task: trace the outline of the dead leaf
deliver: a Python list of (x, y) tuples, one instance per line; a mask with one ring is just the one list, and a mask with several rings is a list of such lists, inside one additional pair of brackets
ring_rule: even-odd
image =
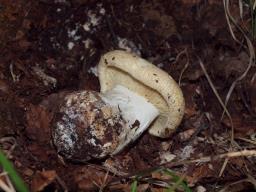
[(28, 168), (26, 168), (23, 172), (24, 175), (31, 177), (34, 173), (34, 171), (32, 169)]
[(158, 10), (150, 8), (146, 8), (144, 9), (143, 10), (143, 14), (146, 25), (147, 27), (147, 25), (157, 34), (166, 38), (172, 35), (177, 33), (175, 24), (174, 19), (170, 16), (166, 14), (163, 14)]
[(110, 186), (110, 191), (115, 191), (130, 192), (131, 191), (131, 187), (130, 183), (121, 183), (114, 185)]
[(227, 79), (232, 75), (236, 77), (240, 76), (246, 69), (248, 65), (249, 59), (248, 53), (242, 52), (237, 56), (224, 56), (219, 58), (219, 60), (214, 63), (213, 68), (214, 73), (218, 76), (223, 76)]
[(150, 186), (149, 185), (147, 182), (146, 184), (142, 184), (138, 185), (137, 190), (139, 192), (144, 192), (148, 190)]
[(25, 49), (26, 49), (32, 44), (30, 42), (24, 39), (23, 39), (19, 41), (19, 44), (20, 48)]
[(5, 92), (3, 93), (8, 93), (9, 91), (9, 87), (6, 81), (0, 79), (0, 91)]
[(24, 32), (22, 30), (18, 30), (16, 34), (15, 40), (16, 39), (17, 40), (22, 38), (23, 36), (24, 38)]
[(208, 164), (203, 164), (199, 166), (194, 165), (189, 167), (187, 172), (186, 175), (187, 175), (186, 178), (189, 185), (190, 186), (192, 186), (198, 182), (202, 179), (207, 177), (211, 177), (218, 176), (218, 172), (221, 164), (217, 167), (215, 163), (214, 167), (215, 165), (214, 170), (210, 169)]
[(109, 175), (107, 175), (107, 172), (102, 170), (97, 169), (94, 167), (84, 167), (84, 168), (77, 170), (74, 172), (75, 177), (74, 179), (78, 186), (79, 190), (88, 191), (93, 191), (98, 189), (106, 183), (113, 177)]
[(178, 134), (180, 140), (182, 141), (186, 141), (191, 138), (191, 137), (196, 131), (196, 129), (195, 128), (191, 128)]
[(53, 183), (56, 178), (57, 178), (57, 174), (56, 171), (52, 170), (47, 170), (49, 171), (44, 171), (40, 172), (38, 171), (35, 176), (32, 180), (31, 187), (32, 191), (37, 192), (43, 191), (44, 189), (52, 183)]
[(197, 114), (197, 108), (196, 104), (194, 100), (194, 98), (197, 94), (196, 90), (198, 89), (198, 86), (194, 84), (188, 84), (183, 87), (182, 86), (182, 91), (185, 93), (190, 93), (188, 94), (184, 94), (186, 106), (185, 107), (185, 117), (188, 118), (189, 118)]
[(27, 125), (26, 131), (29, 137), (35, 140), (37, 140), (37, 142), (44, 143), (49, 143), (51, 137), (50, 128), (50, 122), (52, 118), (52, 116), (47, 109), (41, 106), (38, 106), (32, 105), (28, 108), (28, 112), (26, 114), (27, 121), (28, 127)]
[[(238, 115), (233, 115), (232, 118), (235, 134), (235, 137), (245, 137), (249, 136), (254, 133), (255, 133), (255, 127), (256, 121), (242, 116), (243, 115), (236, 114)], [(230, 128), (231, 126), (230, 121), (225, 115), (222, 121), (222, 123), (226, 126)]]

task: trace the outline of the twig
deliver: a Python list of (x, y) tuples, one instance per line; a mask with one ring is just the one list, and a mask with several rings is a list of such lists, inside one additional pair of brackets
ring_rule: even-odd
[(255, 189), (256, 187), (256, 180), (252, 175), (248, 174), (247, 175), (248, 179), (254, 186)]
[[(232, 18), (229, 10), (229, 0), (223, 0), (224, 9), (225, 13), (226, 20), (230, 31), (230, 33), (233, 39), (239, 44), (243, 46), (243, 44), (238, 40), (233, 31), (232, 26), (230, 21), (232, 21), (232, 23), (235, 23), (235, 21), (233, 17)], [(238, 27), (239, 29), (239, 26)]]
[(160, 169), (163, 168), (170, 168), (185, 165), (197, 163), (205, 163), (222, 159), (227, 158), (243, 157), (256, 156), (256, 150), (240, 150), (242, 151), (238, 151), (230, 152), (213, 156), (207, 156), (196, 159), (180, 161), (176, 162), (171, 162), (165, 163), (155, 167), (151, 167), (151, 168), (132, 173), (125, 176), (122, 176), (118, 178), (115, 178), (108, 183), (109, 185), (114, 183), (123, 179), (131, 178), (135, 177), (148, 175), (155, 171)]
[(249, 179), (245, 178), (247, 179), (244, 179), (231, 183), (227, 185), (219, 191), (217, 192), (227, 192), (229, 187), (242, 183), (246, 182), (250, 182)]
[(64, 181), (57, 175), (56, 174), (56, 179), (64, 191), (64, 192), (68, 192), (68, 188)]
[[(8, 175), (6, 175), (6, 181), (9, 187), (12, 191), (15, 191), (14, 187)], [(7, 174), (7, 173), (6, 172), (6, 174)]]
[(171, 162), (164, 164), (166, 166), (170, 168), (173, 167), (187, 164), (198, 163), (204, 163), (214, 161), (225, 158), (243, 157), (254, 156), (256, 156), (256, 150), (244, 150), (240, 151), (230, 152), (214, 156), (208, 156), (202, 157), (198, 159), (191, 160), (187, 160), (178, 162)]
[(239, 8), (240, 18), (243, 19), (243, 4), (242, 0), (240, 0), (238, 1), (239, 5)]
[(247, 173), (247, 178), (234, 182), (229, 184), (219, 191), (220, 192), (224, 192), (228, 191), (228, 188), (235, 185), (246, 182), (250, 183), (254, 185), (254, 188), (256, 188), (256, 182), (255, 178), (248, 174)]
[(6, 192), (14, 192), (16, 191), (11, 188), (12, 187), (7, 186), (0, 178), (0, 188)]
[(225, 158), (224, 162), (223, 163), (220, 171), (218, 176), (221, 177), (226, 167), (229, 160), (229, 158)]
[[(223, 0), (223, 2), (225, 13), (226, 18), (229, 28), (231, 35), (236, 42), (238, 43), (243, 47), (245, 47), (236, 37), (234, 33), (232, 28), (231, 23), (241, 32), (246, 41), (250, 57), (248, 65), (245, 71), (234, 81), (230, 87), (228, 92), (226, 96), (225, 103), (225, 107), (223, 111), (221, 119), (223, 118), (224, 114), (226, 111), (226, 107), (230, 98), (231, 95), (237, 83), (247, 76), (247, 74), (251, 68), (255, 60), (255, 51), (251, 41), (250, 40), (244, 31), (237, 23), (230, 13), (229, 4), (229, 0)], [(232, 126), (232, 137), (231, 139), (233, 144), (234, 138), (234, 133), (233, 124)], [(222, 174), (223, 170), (223, 167), (226, 166), (228, 159), (226, 159), (221, 170), (220, 174)]]
[(6, 155), (8, 158), (12, 155), (11, 154), (17, 145), (16, 139), (13, 137), (2, 137), (4, 138), (0, 138), (0, 144), (4, 145), (5, 142), (10, 142), (11, 144), (11, 145), (10, 149), (7, 150)]
[[(247, 103), (247, 99), (246, 96), (244, 92), (246, 91), (241, 89), (243, 89), (243, 88), (240, 84), (239, 87), (238, 92), (245, 107), (249, 113), (252, 117), (256, 117), (256, 115), (254, 113), (253, 109), (251, 109), (251, 108), (248, 102)], [(246, 89), (245, 87), (244, 89)]]
[(13, 188), (12, 181), (11, 183), (9, 176), (8, 178), (8, 173), (4, 171), (5, 172), (0, 173), (0, 177), (4, 176), (6, 180), (7, 184), (7, 188), (9, 185), (10, 191), (15, 191), (14, 186)]
[(100, 187), (99, 192), (103, 192), (105, 187), (107, 186), (107, 180), (109, 175), (109, 171), (107, 172), (106, 173), (103, 180), (100, 184)]
[(179, 60), (180, 56), (184, 54), (186, 55), (186, 59), (187, 59), (186, 63), (180, 74), (178, 83), (180, 87), (181, 83), (181, 80), (184, 72), (185, 72), (189, 65), (189, 58), (187, 50), (187, 48), (186, 48), (178, 54), (175, 60), (175, 63)]
[[(234, 81), (229, 89), (228, 93), (225, 100), (225, 106), (227, 106), (229, 99), (237, 83), (243, 79), (247, 74), (251, 68), (253, 63), (255, 59), (254, 49), (252, 44), (250, 40), (246, 37), (245, 36), (247, 43), (250, 54), (250, 58), (249, 63), (246, 69), (240, 77), (239, 77)], [(223, 111), (222, 118), (224, 113)]]
[(212, 81), (211, 80), (210, 76), (209, 76), (203, 63), (199, 57), (198, 56), (199, 63), (207, 79), (209, 84), (218, 100), (225, 112), (229, 118), (231, 125), (231, 143), (233, 143), (234, 139), (234, 132), (233, 121), (231, 116), (225, 105), (219, 95)]
[(106, 16), (107, 25), (108, 27), (113, 40), (115, 48), (119, 47), (118, 46), (118, 39), (115, 33), (111, 23), (110, 20), (110, 16)]
[(18, 82), (19, 80), (20, 75), (17, 75), (14, 73), (13, 64), (12, 62), (9, 67), (10, 72), (12, 77), (13, 82)]
[[(254, 48), (252, 43), (242, 28), (237, 24), (235, 20), (230, 13), (229, 4), (229, 0), (223, 0), (223, 2), (225, 13), (226, 18), (230, 31), (231, 35), (235, 41), (244, 47), (245, 47), (236, 37), (234, 33), (232, 28), (231, 23), (241, 32), (245, 39), (247, 44), (247, 47), (249, 51), (250, 57), (248, 65), (246, 69), (240, 77), (239, 77), (234, 81), (229, 89), (228, 93), (225, 100), (225, 106), (227, 105), (230, 97), (237, 83), (243, 79), (247, 74), (251, 68), (255, 60), (255, 53)], [(222, 116), (222, 118), (224, 114), (224, 110)]]
[(246, 142), (251, 143), (251, 144), (256, 145), (256, 141), (255, 141), (248, 139), (239, 137), (236, 139), (239, 139)]

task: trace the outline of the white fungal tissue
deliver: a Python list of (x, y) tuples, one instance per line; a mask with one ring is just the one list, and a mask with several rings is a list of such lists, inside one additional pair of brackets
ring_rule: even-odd
[(141, 46), (140, 45), (137, 47), (134, 42), (130, 41), (129, 40), (125, 38), (117, 37), (118, 41), (118, 47), (127, 51), (128, 52), (138, 54), (136, 55), (141, 56), (141, 54), (140, 50)]
[(102, 6), (102, 4), (97, 4), (97, 8), (94, 10), (88, 10), (87, 13), (88, 18), (86, 22), (83, 25), (83, 29), (87, 32), (92, 32), (96, 29), (94, 28), (97, 27), (100, 23), (103, 15), (104, 16), (106, 12), (106, 11)]
[(94, 74), (97, 78), (98, 76), (98, 68), (96, 65), (95, 67), (91, 67), (88, 71), (88, 72)]

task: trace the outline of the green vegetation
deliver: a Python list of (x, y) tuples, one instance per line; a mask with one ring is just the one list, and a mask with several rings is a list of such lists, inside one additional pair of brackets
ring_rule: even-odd
[(0, 163), (3, 168), (8, 174), (15, 187), (17, 191), (23, 192), (27, 192), (29, 191), (25, 184), (21, 178), (17, 173), (14, 168), (12, 164), (6, 157), (2, 151), (0, 149)]
[[(168, 192), (175, 192), (177, 188), (181, 189), (185, 192), (192, 192), (192, 191), (188, 186), (186, 182), (181, 177), (177, 175), (171, 170), (167, 168), (157, 168), (159, 169), (152, 170), (152, 172), (150, 173), (157, 172), (170, 176), (172, 183), (167, 183), (167, 187), (165, 187), (165, 191)], [(143, 173), (135, 177), (134, 181), (132, 183), (131, 188), (131, 192), (137, 192), (138, 181), (143, 180), (143, 177), (145, 173)], [(151, 180), (150, 184), (154, 184), (154, 181)]]
[(137, 188), (138, 182), (137, 180), (134, 180), (131, 186), (131, 192), (137, 192)]
[[(251, 27), (250, 32), (253, 40), (254, 39), (256, 38), (256, 0), (244, 0), (243, 2), (245, 6), (249, 8), (250, 14), (250, 19)], [(241, 8), (240, 10), (242, 10)]]

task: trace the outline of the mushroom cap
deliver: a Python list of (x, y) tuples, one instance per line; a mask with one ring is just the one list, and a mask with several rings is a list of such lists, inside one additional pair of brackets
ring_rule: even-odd
[(105, 53), (101, 58), (98, 67), (99, 79), (101, 87), (101, 91), (103, 94), (107, 91), (113, 89), (117, 85), (122, 85), (144, 97), (159, 110), (160, 114), (149, 128), (149, 134), (156, 136), (163, 138), (166, 138), (170, 136), (181, 122), (184, 112), (185, 105), (182, 92), (180, 88), (173, 78), (164, 71), (147, 61), (134, 54), (118, 50)]
[(98, 159), (103, 158), (113, 152), (119, 144), (119, 135), (123, 128), (123, 121), (118, 110), (112, 108), (102, 100), (100, 93), (92, 91), (78, 91), (66, 95), (58, 110), (55, 114), (52, 126), (52, 132), (53, 142), (57, 149), (58, 153), (68, 159), (80, 161), (84, 162), (93, 159)]

